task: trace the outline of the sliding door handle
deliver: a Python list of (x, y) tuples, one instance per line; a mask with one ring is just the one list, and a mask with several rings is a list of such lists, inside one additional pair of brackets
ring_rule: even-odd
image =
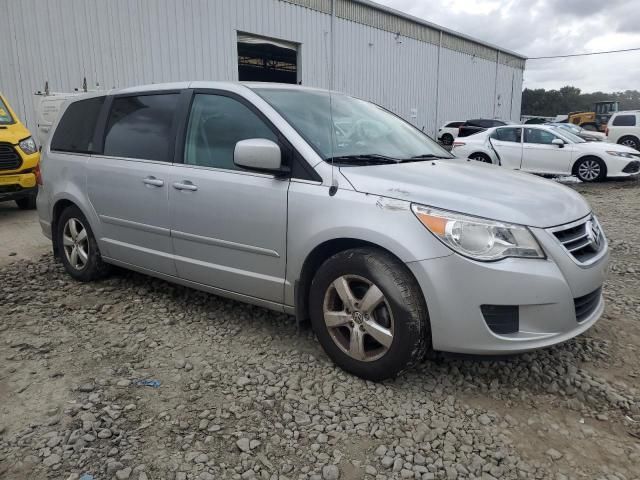
[(173, 187), (178, 190), (194, 191), (198, 191), (198, 187), (189, 181), (185, 181), (183, 182), (176, 182), (172, 184)]

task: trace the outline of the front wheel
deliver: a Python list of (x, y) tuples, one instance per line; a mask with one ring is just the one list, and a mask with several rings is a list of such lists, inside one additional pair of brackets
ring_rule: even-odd
[(600, 158), (590, 157), (581, 159), (577, 162), (574, 168), (574, 173), (582, 182), (595, 182), (604, 180), (606, 176), (606, 167)]
[(444, 134), (441, 138), (442, 144), (446, 146), (449, 146), (453, 144), (454, 140), (453, 136), (450, 134)]
[(386, 252), (371, 248), (361, 248), (341, 252), (326, 260), (317, 273), (312, 283), (309, 303), (312, 326), (319, 341), (330, 358), (344, 370), (367, 380), (378, 381), (393, 377), (422, 358), (430, 343), (428, 314), (421, 290), (405, 265)]

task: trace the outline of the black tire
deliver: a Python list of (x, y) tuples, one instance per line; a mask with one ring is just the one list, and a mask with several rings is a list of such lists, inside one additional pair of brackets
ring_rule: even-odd
[(441, 138), (442, 144), (445, 145), (449, 146), (453, 144), (454, 140), (453, 136), (451, 134), (445, 133)]
[[(330, 358), (345, 371), (367, 380), (378, 381), (394, 377), (424, 358), (427, 348), (431, 348), (429, 320), (426, 304), (419, 286), (404, 264), (388, 253), (374, 248), (359, 248), (344, 251), (332, 256), (320, 266), (311, 284), (309, 303), (311, 323), (318, 340)], [(390, 314), (392, 339), (385, 352), (378, 358), (374, 356), (368, 360), (358, 360), (344, 351), (333, 338), (325, 321), (324, 313), (325, 301), (332, 290), (335, 281), (346, 276), (364, 279), (377, 287), (383, 296), (383, 302), (377, 307)], [(365, 333), (361, 333), (362, 337), (375, 346), (377, 342)], [(355, 295), (356, 308), (363, 299)], [(352, 320), (351, 326), (358, 329)]]
[(469, 159), (476, 161), (480, 161), (479, 162), (492, 164), (493, 163), (490, 157), (487, 155), (481, 152), (477, 152), (470, 155), (469, 154)]
[[(66, 208), (61, 214), (56, 223), (56, 240), (61, 260), (67, 272), (75, 279), (84, 282), (94, 281), (105, 277), (110, 271), (110, 265), (103, 262), (95, 237), (88, 221), (78, 207), (73, 205)], [(88, 250), (87, 255), (87, 260), (81, 268), (73, 265), (67, 255), (64, 241), (65, 231), (70, 220), (74, 220), (80, 223), (86, 231), (86, 237)]]
[(618, 140), (618, 144), (624, 145), (637, 150), (640, 151), (640, 140), (637, 138), (633, 136), (623, 136)]
[(29, 195), (29, 196), (14, 200), (20, 210), (32, 210), (36, 208), (36, 195)]
[(603, 181), (607, 176), (606, 166), (600, 158), (587, 156), (580, 159), (576, 162), (573, 168), (573, 174), (583, 182), (590, 183)]

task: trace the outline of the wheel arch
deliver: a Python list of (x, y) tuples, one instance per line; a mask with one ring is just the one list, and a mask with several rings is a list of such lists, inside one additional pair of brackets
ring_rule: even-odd
[[(309, 312), (308, 308), (310, 289), (314, 275), (317, 270), (327, 259), (336, 254), (343, 251), (356, 248), (369, 248), (381, 251), (393, 257), (403, 264), (405, 264), (398, 256), (388, 249), (378, 244), (357, 238), (351, 237), (341, 237), (324, 241), (311, 250), (303, 262), (299, 277), (294, 286), (295, 308), (296, 321), (300, 324), (309, 320)], [(407, 267), (407, 271), (416, 282), (419, 287), (419, 284), (412, 272)], [(423, 293), (423, 297), (426, 305), (426, 300)]]
[(572, 169), (572, 175), (577, 176), (577, 168), (579, 164), (582, 160), (591, 159), (597, 160), (602, 164), (604, 171), (604, 175), (605, 179), (608, 171), (606, 163), (602, 158), (597, 155), (593, 154), (585, 154), (576, 159), (573, 164)]
[(637, 135), (631, 134), (627, 134), (623, 135), (618, 139), (617, 144), (622, 144), (623, 140), (628, 139), (632, 139), (637, 143), (635, 144), (640, 145), (640, 139)]
[(93, 216), (83, 208), (81, 202), (77, 201), (74, 197), (64, 196), (56, 199), (53, 203), (51, 214), (51, 232), (54, 255), (58, 259), (60, 252), (57, 237), (58, 221), (63, 211), (70, 206), (74, 206), (80, 210), (88, 221), (91, 228), (94, 232), (96, 231), (91, 221)]

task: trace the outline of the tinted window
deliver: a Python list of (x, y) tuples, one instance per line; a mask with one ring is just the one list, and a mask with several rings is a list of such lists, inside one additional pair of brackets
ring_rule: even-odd
[(55, 131), (51, 144), (51, 150), (80, 153), (91, 153), (93, 150), (93, 139), (95, 128), (100, 111), (106, 97), (97, 97), (89, 99), (77, 101), (70, 104), (63, 114)]
[(229, 169), (240, 169), (233, 162), (235, 146), (238, 141), (256, 138), (263, 138), (277, 142), (277, 137), (265, 122), (246, 106), (233, 98), (218, 95), (196, 94), (193, 103), (187, 133), (184, 162), (186, 164)]
[(534, 144), (552, 144), (552, 141), (558, 137), (552, 133), (545, 130), (526, 128), (524, 142)]
[(452, 123), (448, 123), (445, 128), (458, 128), (465, 122), (450, 122)]
[(502, 141), (520, 143), (521, 141), (521, 136), (522, 128), (497, 128), (491, 136), (491, 138)]
[(636, 116), (634, 115), (619, 115), (614, 118), (613, 122), (613, 126), (636, 126)]
[(171, 149), (173, 136), (173, 125), (179, 94), (155, 94), (153, 95), (130, 96), (115, 98), (112, 107), (107, 124), (104, 148), (104, 155), (162, 161), (171, 161)]
[(506, 123), (502, 121), (498, 120), (490, 120), (492, 121), (488, 121), (492, 124), (489, 126), (494, 127), (506, 125)]

